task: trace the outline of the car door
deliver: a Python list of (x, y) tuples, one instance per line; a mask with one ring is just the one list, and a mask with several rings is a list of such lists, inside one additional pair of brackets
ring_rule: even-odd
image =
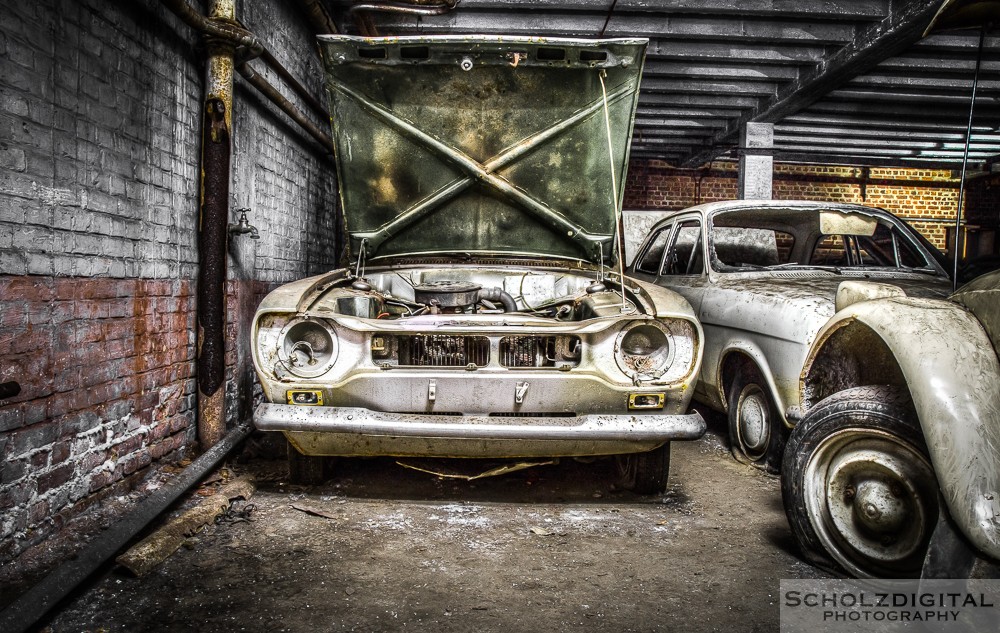
[[(702, 306), (706, 293), (710, 291), (710, 282), (706, 266), (706, 242), (703, 223), (700, 217), (685, 217), (676, 219), (671, 235), (665, 245), (663, 258), (656, 283), (679, 293), (687, 299), (701, 320)], [(709, 388), (706, 371), (707, 365), (703, 365), (703, 369), (696, 384), (696, 397), (701, 397)], [(705, 358), (718, 357), (719, 350), (710, 348), (715, 340), (707, 335), (704, 342)]]
[(655, 283), (661, 268), (667, 245), (673, 229), (673, 221), (662, 225), (655, 226), (640, 248), (638, 253), (630, 268), (629, 274), (644, 281)]
[(665, 244), (663, 256), (656, 282), (660, 285), (675, 291), (682, 295), (688, 300), (695, 312), (699, 313), (708, 279), (705, 267), (705, 244), (702, 223), (699, 217), (678, 218), (672, 225), (672, 231)]

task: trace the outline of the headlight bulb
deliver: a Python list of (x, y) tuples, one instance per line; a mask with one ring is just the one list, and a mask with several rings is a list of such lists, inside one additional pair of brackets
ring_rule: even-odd
[(292, 366), (301, 367), (306, 367), (314, 365), (318, 362), (312, 347), (307, 341), (298, 341), (292, 347), (289, 354), (289, 361)]
[(283, 365), (290, 373), (302, 378), (314, 378), (323, 374), (332, 367), (337, 357), (338, 349), (336, 333), (321, 319), (303, 318), (290, 322), (283, 330), (279, 338), (280, 342), (278, 352), (279, 366)]

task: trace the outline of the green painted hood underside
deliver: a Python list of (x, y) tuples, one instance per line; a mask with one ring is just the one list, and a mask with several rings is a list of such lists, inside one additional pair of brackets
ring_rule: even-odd
[(620, 208), (646, 39), (587, 40), (473, 36), (369, 38), (321, 36), (336, 148), (340, 189), (352, 260), (363, 248), (366, 258), (416, 254), (503, 254), (550, 255), (608, 264), (614, 263), (616, 211)]

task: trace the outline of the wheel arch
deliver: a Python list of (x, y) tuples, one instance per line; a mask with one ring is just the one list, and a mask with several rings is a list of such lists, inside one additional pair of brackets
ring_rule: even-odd
[(820, 335), (806, 360), (800, 380), (800, 401), (803, 414), (825, 398), (849, 388), (878, 384), (889, 385), (909, 391), (906, 379), (893, 351), (877, 331), (868, 324), (850, 316), (834, 323)]
[(975, 546), (990, 557), (1000, 560), (1000, 440), (1000, 362), (984, 329), (971, 313), (951, 301), (890, 297), (851, 305), (834, 316), (818, 335), (804, 365), (800, 381), (800, 392), (805, 412), (829, 393), (856, 386), (890, 384), (907, 387), (949, 512), (961, 530)]
[(770, 365), (764, 355), (756, 348), (743, 345), (733, 345), (723, 351), (718, 366), (717, 384), (718, 396), (723, 406), (723, 412), (728, 413), (729, 406), (727, 393), (732, 381), (740, 370), (745, 367), (750, 367), (758, 371), (782, 421), (787, 425), (785, 410), (786, 403), (779, 393), (774, 382)]

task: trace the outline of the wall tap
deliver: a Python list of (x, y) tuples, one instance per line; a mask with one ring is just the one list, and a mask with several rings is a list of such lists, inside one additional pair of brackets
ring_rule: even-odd
[(228, 229), (230, 234), (250, 234), (250, 238), (256, 240), (261, 238), (256, 227), (248, 223), (247, 213), (251, 210), (248, 208), (240, 208), (235, 210), (240, 214), (239, 219), (237, 224), (230, 223)]

